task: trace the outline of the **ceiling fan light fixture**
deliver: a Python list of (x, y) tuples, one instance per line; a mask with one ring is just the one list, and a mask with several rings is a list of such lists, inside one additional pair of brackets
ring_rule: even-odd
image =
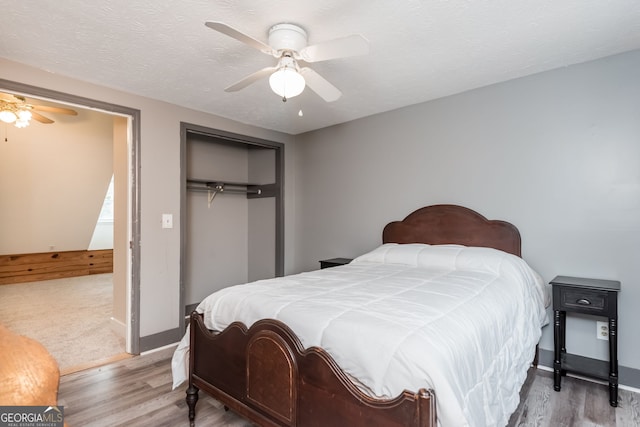
[(15, 121), (15, 126), (18, 128), (23, 128), (29, 125), (29, 121), (27, 120), (19, 119)]
[(23, 128), (29, 125), (29, 121), (32, 119), (32, 114), (28, 107), (7, 102), (2, 102), (0, 105), (0, 121), (9, 124), (13, 123), (17, 128)]
[[(312, 69), (308, 67), (306, 63), (318, 62), (358, 55), (363, 55), (369, 53), (369, 42), (361, 35), (356, 34), (311, 45), (307, 44), (307, 34), (305, 30), (297, 25), (288, 23), (275, 24), (269, 31), (268, 44), (256, 39), (229, 25), (218, 21), (208, 21), (204, 24), (210, 28), (275, 58), (280, 58), (277, 67), (265, 67), (245, 77), (239, 81), (225, 88), (225, 92), (234, 92), (244, 88), (264, 77), (270, 76), (270, 88), (285, 101), (289, 98), (299, 95), (307, 86), (327, 102), (333, 102), (340, 98), (342, 94), (337, 88)], [(297, 60), (304, 61), (303, 69), (298, 66)]]
[(55, 106), (31, 104), (24, 96), (5, 93), (0, 92), (0, 121), (9, 124), (13, 123), (17, 128), (23, 128), (29, 125), (32, 119), (43, 124), (49, 124), (54, 123), (54, 121), (38, 113), (37, 111), (42, 111), (76, 116), (78, 113), (72, 109)]
[(3, 109), (0, 113), (0, 120), (5, 123), (11, 123), (15, 122), (18, 118), (18, 116), (12, 111)]
[(19, 110), (17, 115), (19, 121), (23, 121), (28, 123), (28, 121), (32, 118), (32, 114), (29, 110), (23, 109), (21, 110)]
[(302, 75), (292, 68), (288, 67), (284, 67), (279, 69), (270, 76), (269, 81), (271, 89), (278, 95), (284, 99), (292, 98), (301, 94), (305, 87), (305, 81)]

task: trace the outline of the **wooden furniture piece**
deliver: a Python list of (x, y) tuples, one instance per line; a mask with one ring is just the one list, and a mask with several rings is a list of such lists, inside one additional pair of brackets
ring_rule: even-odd
[(58, 365), (55, 360), (42, 344), (30, 338), (15, 334), (0, 323), (0, 406), (48, 406), (57, 407), (59, 380), (60, 376)]
[(59, 369), (56, 361), (40, 343), (30, 338), (16, 334), (0, 324), (0, 406), (56, 406), (59, 381)]
[[(554, 391), (561, 391), (561, 378), (567, 371), (590, 376), (601, 380), (608, 381), (610, 397), (609, 402), (612, 407), (616, 407), (618, 403), (617, 317), (617, 295), (621, 288), (620, 281), (603, 280), (562, 276), (557, 276), (550, 283), (553, 287), (554, 333)], [(566, 312), (578, 313), (608, 318), (609, 336), (609, 361), (605, 361), (567, 353), (566, 348)]]
[[(361, 426), (436, 427), (436, 411), (434, 390), (406, 391), (394, 399), (384, 400), (372, 398), (360, 391), (327, 353), (323, 349), (315, 347), (303, 349), (298, 338), (287, 326), (277, 320), (261, 320), (248, 329), (238, 321), (219, 333), (210, 332), (205, 326), (201, 314), (193, 313), (190, 319), (190, 340), (189, 385), (186, 399), (189, 409), (189, 419), (193, 427), (195, 418), (195, 408), (200, 388), (242, 416), (262, 426)], [(417, 210), (403, 220), (387, 224), (383, 231), (383, 243), (461, 244), (471, 246), (492, 247), (520, 256), (520, 235), (516, 227), (506, 222), (488, 220), (473, 210), (455, 205), (434, 205)]]
[(354, 259), (348, 258), (331, 258), (333, 259), (328, 259), (319, 261), (320, 263), (320, 267), (321, 269), (334, 267), (348, 264)]

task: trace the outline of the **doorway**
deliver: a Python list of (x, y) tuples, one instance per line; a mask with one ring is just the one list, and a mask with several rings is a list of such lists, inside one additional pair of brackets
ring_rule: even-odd
[(66, 105), (70, 108), (85, 108), (113, 117), (113, 136), (114, 158), (119, 157), (120, 161), (114, 163), (114, 170), (116, 185), (115, 193), (116, 203), (123, 207), (121, 221), (114, 222), (114, 303), (120, 304), (123, 315), (122, 324), (124, 328), (126, 347), (126, 353), (139, 354), (139, 340), (140, 336), (139, 325), (139, 303), (140, 285), (139, 281), (140, 261), (140, 179), (140, 111), (126, 107), (6, 80), (0, 79), (0, 91)]
[[(224, 287), (256, 280), (284, 275), (284, 205), (283, 201), (284, 175), (284, 144), (187, 123), (181, 123), (181, 216), (180, 293), (179, 308), (185, 319), (201, 300), (211, 293)], [(187, 322), (180, 322), (181, 336), (184, 332)]]

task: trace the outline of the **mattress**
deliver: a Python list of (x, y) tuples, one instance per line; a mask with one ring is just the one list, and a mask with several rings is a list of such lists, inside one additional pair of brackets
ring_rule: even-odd
[[(415, 392), (421, 388), (432, 388), (436, 394), (438, 422), (441, 426), (487, 426), (506, 425), (510, 415), (518, 406), (520, 389), (523, 384), (541, 334), (541, 327), (547, 323), (546, 308), (550, 297), (540, 276), (520, 258), (494, 249), (451, 245), (385, 244), (344, 266), (331, 268), (225, 288), (207, 297), (195, 310), (204, 314), (205, 325), (212, 330), (221, 331), (234, 321), (240, 321), (249, 327), (258, 320), (266, 318), (276, 319), (288, 325), (300, 339), (304, 347), (318, 346), (327, 351), (344, 371), (365, 391), (376, 398), (392, 398), (407, 390)], [(187, 332), (174, 354), (172, 365), (175, 387), (187, 378), (189, 336)]]

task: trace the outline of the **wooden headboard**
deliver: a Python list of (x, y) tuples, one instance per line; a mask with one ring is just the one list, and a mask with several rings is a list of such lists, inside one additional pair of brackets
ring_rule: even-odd
[(519, 231), (513, 224), (498, 220), (489, 220), (480, 214), (470, 209), (461, 206), (441, 204), (424, 207), (409, 214), (404, 220), (392, 222), (386, 225), (383, 231), (383, 243), (423, 243), (436, 245), (441, 244), (458, 244), (468, 246), (490, 247), (519, 256), (521, 256), (521, 239)]

